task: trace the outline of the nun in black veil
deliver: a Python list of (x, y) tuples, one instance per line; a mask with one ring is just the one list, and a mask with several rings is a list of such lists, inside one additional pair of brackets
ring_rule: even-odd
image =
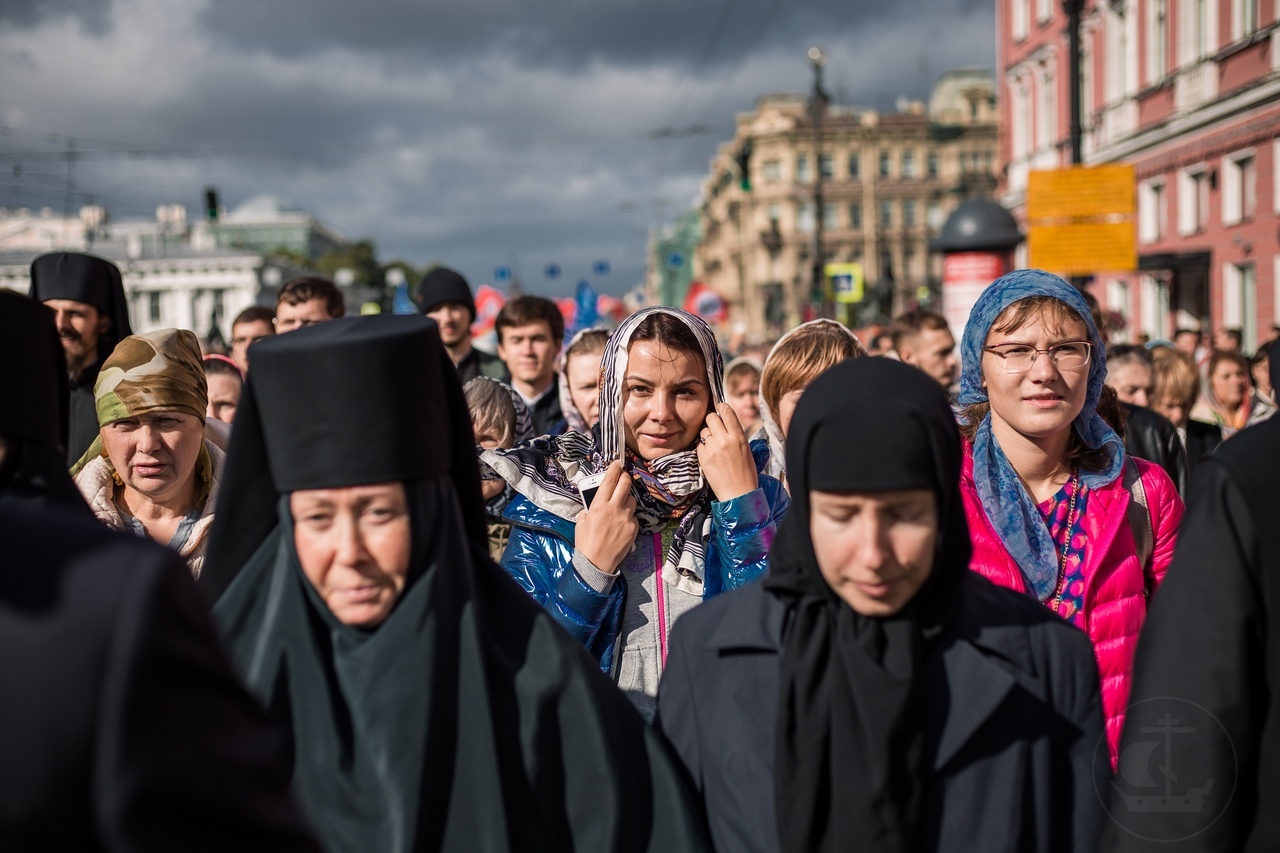
[(794, 501), (770, 552), (770, 575), (763, 581), (726, 594), (688, 613), (674, 628), (668, 666), (660, 687), (658, 721), (696, 780), (718, 851), (805, 851), (1092, 851), (1101, 825), (1100, 791), (1110, 769), (1103, 737), (1098, 680), (1088, 638), (1029, 598), (995, 586), (969, 570), (970, 544), (959, 488), (961, 443), (946, 397), (936, 382), (915, 368), (885, 359), (855, 359), (836, 365), (813, 382), (799, 403), (787, 437), (787, 469)]
[(679, 764), (584, 651), (488, 557), (485, 522), (470, 421), (462, 390), (432, 322), (417, 315), (349, 319), (310, 327), (257, 344), (234, 431), (202, 586), (217, 599), (213, 613), (234, 662), (253, 691), (285, 731), (294, 792), (328, 851), (707, 850), (706, 834)]
[(0, 363), (7, 367), (0, 375), (0, 503), (21, 503), (38, 507), (59, 505), (87, 519), (93, 517), (67, 471), (64, 453), (67, 442), (68, 382), (63, 351), (54, 322), (53, 312), (30, 298), (0, 288)]

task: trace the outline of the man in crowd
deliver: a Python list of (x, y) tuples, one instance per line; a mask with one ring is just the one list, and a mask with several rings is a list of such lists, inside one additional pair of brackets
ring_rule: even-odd
[(1106, 384), (1115, 390), (1117, 397), (1125, 409), (1126, 421), (1123, 435), (1127, 452), (1131, 455), (1157, 463), (1163, 467), (1181, 494), (1185, 494), (1188, 477), (1186, 453), (1175, 425), (1162, 415), (1149, 407), (1154, 396), (1155, 370), (1148, 350), (1141, 345), (1118, 344), (1109, 346), (1106, 358), (1107, 371)]
[(275, 315), (272, 309), (259, 305), (253, 305), (240, 312), (232, 322), (231, 357), (244, 372), (249, 369), (248, 348), (252, 343), (275, 334)]
[(1217, 334), (1214, 339), (1214, 346), (1216, 350), (1229, 352), (1240, 353), (1242, 346), (1242, 330), (1238, 328), (1223, 328)]
[(945, 389), (949, 392), (956, 379), (958, 364), (954, 338), (944, 317), (937, 313), (921, 309), (917, 309), (903, 314), (893, 320), (890, 330), (893, 341), (893, 347), (902, 362), (915, 366), (937, 381)]
[(1119, 344), (1108, 347), (1106, 384), (1114, 388), (1120, 401), (1136, 406), (1149, 407), (1154, 390), (1155, 378), (1154, 368), (1149, 353), (1144, 347), (1125, 344)]
[(307, 276), (294, 279), (282, 286), (277, 296), (275, 316), (276, 332), (283, 333), (306, 326), (341, 318), (346, 313), (343, 295), (332, 281), (323, 278)]
[(98, 435), (98, 425), (93, 392), (101, 364), (120, 340), (132, 334), (120, 271), (113, 263), (97, 257), (80, 253), (59, 252), (41, 255), (32, 262), (30, 296), (43, 303), (54, 312), (57, 331), (63, 347), (69, 380), (69, 404), (66, 456), (68, 466), (76, 462)]
[(530, 410), (537, 435), (557, 434), (565, 428), (561, 409), (555, 367), (564, 334), (563, 317), (554, 302), (535, 296), (520, 296), (506, 303), (496, 318), (495, 324), (498, 340), (498, 352), (511, 375), (511, 385), (520, 395)]
[(502, 359), (473, 347), (471, 329), (476, 317), (476, 308), (473, 295), (465, 278), (454, 270), (444, 267), (437, 267), (426, 273), (419, 286), (419, 304), (423, 313), (437, 322), (442, 341), (458, 372), (459, 378), (464, 385), (470, 380), (480, 375), (506, 382), (511, 379)]

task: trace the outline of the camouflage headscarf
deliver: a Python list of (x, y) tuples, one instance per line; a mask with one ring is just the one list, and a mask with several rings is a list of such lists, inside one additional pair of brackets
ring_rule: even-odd
[[(194, 415), (204, 425), (207, 409), (207, 384), (197, 337), (189, 330), (166, 329), (144, 334), (131, 335), (120, 342), (103, 364), (95, 384), (94, 393), (98, 423), (101, 427), (120, 420), (154, 412), (171, 411)], [(105, 454), (100, 436), (71, 470), (74, 476), (92, 459)]]
[(188, 330), (166, 329), (145, 334), (131, 335), (120, 342), (102, 366), (94, 388), (97, 416), (100, 427), (123, 419), (159, 411), (178, 411), (196, 416), (203, 424), (207, 410), (207, 386), (198, 339)]

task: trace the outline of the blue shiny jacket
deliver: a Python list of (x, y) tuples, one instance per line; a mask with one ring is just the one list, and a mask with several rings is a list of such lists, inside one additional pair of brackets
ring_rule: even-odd
[[(572, 565), (575, 524), (538, 507), (522, 495), (515, 496), (503, 513), (503, 519), (512, 524), (511, 537), (501, 562), (508, 573), (600, 661), (601, 671), (611, 675), (627, 592), (625, 573), (620, 571), (609, 593), (600, 593), (586, 583)], [(708, 544), (703, 593), (704, 600), (759, 579), (765, 572), (768, 552), (779, 524), (791, 502), (777, 479), (760, 473), (758, 489), (731, 500), (711, 503), (712, 535)], [(639, 561), (651, 567), (654, 561), (652, 536), (641, 535), (626, 562)], [(751, 442), (758, 472), (763, 469), (769, 454), (763, 442)]]

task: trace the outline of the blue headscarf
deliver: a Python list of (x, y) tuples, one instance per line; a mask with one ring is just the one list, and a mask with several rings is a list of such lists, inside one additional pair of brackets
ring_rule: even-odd
[[(1062, 278), (1039, 269), (1016, 270), (999, 278), (983, 291), (972, 309), (962, 341), (962, 370), (958, 403), (965, 406), (988, 401), (981, 374), (981, 357), (987, 336), (997, 317), (1010, 305), (1026, 298), (1048, 296), (1071, 306), (1085, 324), (1092, 349), (1085, 403), (1073, 426), (1085, 445), (1094, 450), (1105, 449), (1110, 459), (1102, 471), (1079, 471), (1080, 482), (1092, 490), (1112, 483), (1121, 475), (1126, 457), (1120, 437), (1096, 412), (1106, 375), (1105, 348), (1087, 304), (1078, 290)], [(1058, 554), (1041, 513), (992, 434), (991, 419), (989, 412), (979, 426), (973, 442), (973, 473), (977, 492), (989, 520), (1023, 573), (1028, 586), (1041, 601), (1047, 600), (1055, 590), (1058, 573)]]

